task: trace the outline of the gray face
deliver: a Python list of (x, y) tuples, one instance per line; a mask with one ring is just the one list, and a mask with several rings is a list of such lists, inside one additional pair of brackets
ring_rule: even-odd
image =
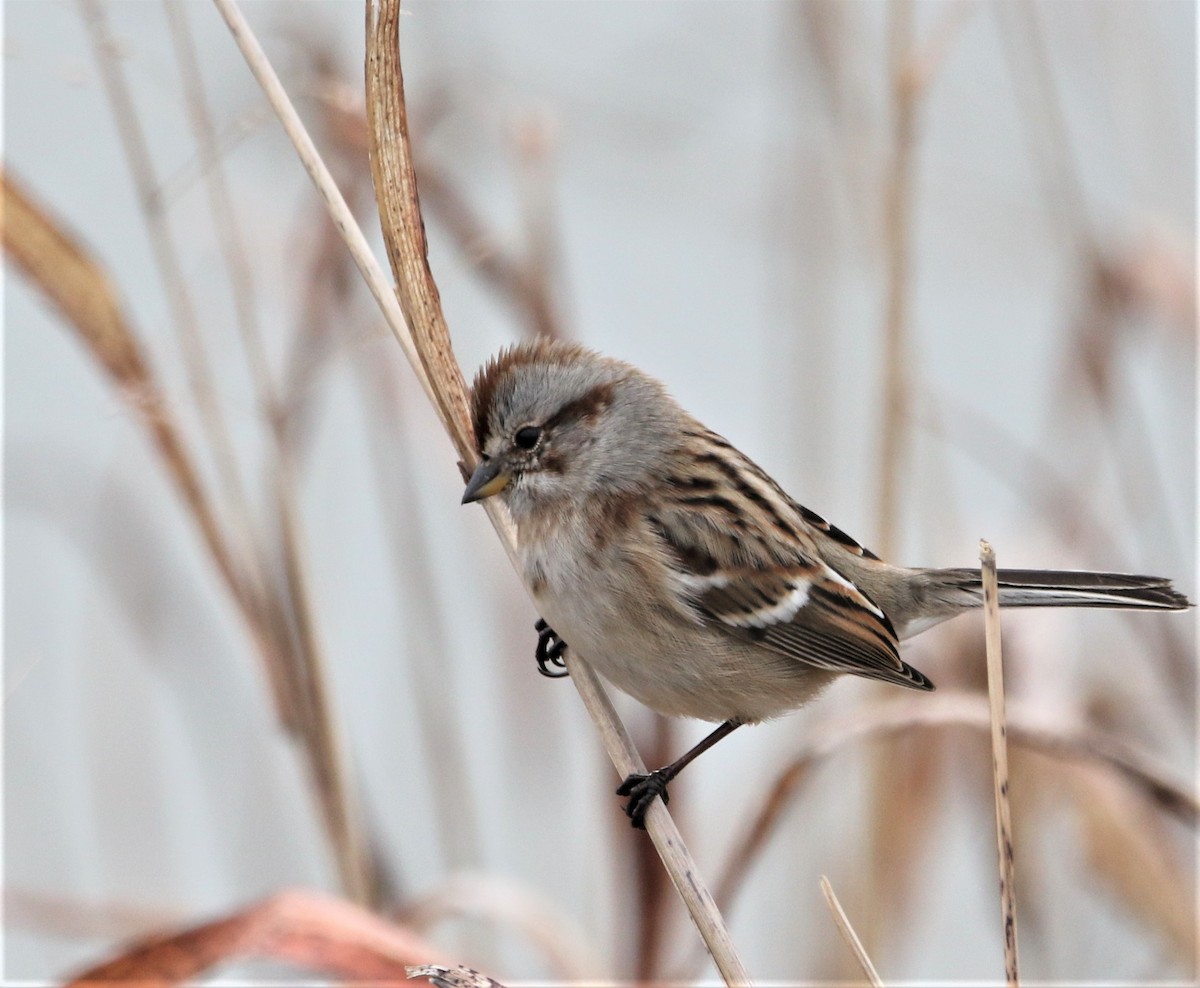
[(476, 429), (484, 460), (468, 488), (468, 501), (501, 492), (511, 511), (518, 517), (543, 507), (579, 504), (602, 493), (633, 493), (649, 484), (668, 447), (681, 413), (659, 385), (632, 367), (571, 345), (538, 343), (516, 348), (488, 366), (477, 379), (474, 391)]

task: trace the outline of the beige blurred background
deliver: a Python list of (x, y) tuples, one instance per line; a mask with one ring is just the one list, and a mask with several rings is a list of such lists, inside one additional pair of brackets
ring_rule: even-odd
[[(802, 503), (899, 563), (971, 566), (984, 536), (1006, 565), (1158, 572), (1196, 598), (1195, 5), (1183, 2), (657, 3), (415, 3), (402, 18), (402, 50), (433, 267), (464, 370), (532, 331), (554, 331), (635, 363), (666, 381), (685, 406), (760, 462)], [(380, 906), (498, 979), (714, 977), (643, 836), (627, 828), (608, 765), (571, 685), (535, 674), (533, 612), (479, 509), (462, 507), (453, 454), (213, 7), (187, 1), (173, 33), (162, 4), (138, 0), (102, 5), (105, 28), (76, 3), (42, 0), (4, 5), (5, 169), (100, 262), (167, 398), (231, 544), (260, 546), (268, 579), (285, 582), (275, 451), (238, 325), (256, 324), (281, 415), (313, 620)], [(11, 265), (5, 283), (4, 975), (10, 980), (56, 980), (155, 927), (221, 915), (283, 887), (344, 891), (301, 744), (281, 728), (259, 655), (186, 506), (126, 399), (67, 322)], [(807, 711), (727, 740), (673, 786), (672, 809), (707, 878), (719, 885), (746, 830), (796, 756), (826, 741), (833, 753), (807, 766), (727, 907), (734, 938), (755, 978), (792, 983), (857, 977), (816, 884), (827, 874), (887, 983), (1000, 979), (1003, 973), (987, 737), (976, 729), (912, 727), (858, 741), (844, 735), (885, 703), (923, 704), (874, 684), (843, 682)], [(1023, 974), (1034, 981), (1184, 981), (1196, 978), (1195, 828), (1092, 760), (1051, 757), (1016, 744), (1012, 770)], [(1012, 715), (1059, 737), (1082, 729), (1130, 747), (1184, 787), (1195, 777), (1194, 617), (1073, 612), (1013, 613), (1004, 624)], [(381, 255), (362, 120), (363, 8), (352, 2), (255, 3), (244, 8)], [(154, 211), (167, 222), (187, 298), (166, 289), (101, 65), (119, 70), (148, 143)], [(984, 686), (981, 622), (963, 618), (911, 644), (908, 658), (970, 707)], [(662, 722), (623, 698), (619, 704), (649, 762), (667, 761), (704, 733), (703, 724)], [(197, 150), (179, 40), (194, 46), (218, 142), (217, 161)], [(224, 172), (245, 253), (232, 280), (204, 177)], [(206, 401), (221, 409), (246, 498), (239, 512), (203, 421)], [(195, 390), (178, 331), (190, 309), (213, 374)]]

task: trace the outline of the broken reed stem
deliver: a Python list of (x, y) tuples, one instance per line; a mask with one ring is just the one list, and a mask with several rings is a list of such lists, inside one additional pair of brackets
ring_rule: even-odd
[[(373, 4), (367, 4), (368, 54), (367, 76), (372, 145), (372, 167), (389, 256), (394, 259), (398, 293), (411, 306), (404, 311), (270, 63), (234, 0), (214, 0), (251, 70), (274, 109), (386, 319), (467, 468), (476, 460), (462, 374), (451, 352), (436, 288), (429, 273), (408, 143), (398, 49), (398, 2), (385, 2), (377, 14)], [(749, 977), (734, 948), (725, 925), (665, 807), (658, 800), (646, 816), (647, 829), (727, 985), (749, 985)], [(641, 763), (596, 674), (579, 655), (569, 659), (573, 680), (617, 770), (625, 775)], [(504, 509), (490, 501), (483, 504), (511, 561), (515, 561), (515, 533)]]
[(820, 886), (839, 931), (861, 967), (869, 983), (876, 988), (883, 988), (883, 983), (860, 940), (849, 921), (826, 876), (822, 875), (820, 879)]
[(1007, 728), (1003, 679), (998, 582), (994, 549), (988, 542), (980, 540), (984, 605), (989, 702), (1000, 894), (1003, 920), (1005, 969), (1007, 982), (1013, 988), (1019, 984), (1017, 942), (1017, 923), (1014, 878), (1014, 859), (1009, 792), (1009, 779), (1007, 745)]

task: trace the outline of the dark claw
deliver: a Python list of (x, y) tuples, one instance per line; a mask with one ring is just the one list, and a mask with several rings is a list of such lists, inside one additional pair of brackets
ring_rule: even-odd
[(544, 619), (539, 619), (534, 626), (539, 636), (535, 654), (539, 673), (549, 678), (562, 678), (569, 675), (563, 657), (567, 644), (547, 624)]
[(669, 795), (667, 789), (669, 778), (662, 769), (646, 774), (630, 774), (615, 791), (617, 795), (630, 797), (624, 809), (634, 828), (645, 829), (644, 817), (655, 797), (661, 797), (664, 805), (669, 804)]

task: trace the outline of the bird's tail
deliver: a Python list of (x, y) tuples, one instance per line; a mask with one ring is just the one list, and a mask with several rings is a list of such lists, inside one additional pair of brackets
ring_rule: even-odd
[[(1192, 606), (1187, 597), (1174, 589), (1170, 579), (1140, 575), (1067, 571), (1000, 569), (998, 575), (1000, 605), (1009, 607), (1066, 606), (1166, 610), (1181, 610)], [(982, 599), (981, 571), (972, 569), (944, 569), (931, 571), (944, 588), (965, 591)]]

